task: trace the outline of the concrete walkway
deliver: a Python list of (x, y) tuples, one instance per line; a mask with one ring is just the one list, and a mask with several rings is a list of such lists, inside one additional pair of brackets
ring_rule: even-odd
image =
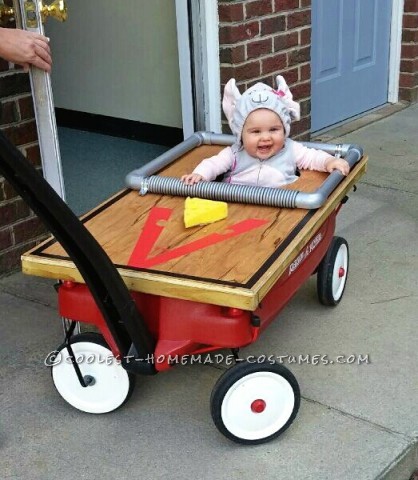
[[(418, 207), (418, 104), (332, 142), (360, 143), (370, 157), (369, 171), (338, 216), (337, 234), (348, 239), (351, 255), (350, 276), (343, 300), (337, 308), (328, 308), (317, 303), (314, 277), (299, 292), (285, 310), (256, 343), (241, 353), (245, 356), (252, 354), (290, 355), (297, 359), (311, 355), (326, 355), (330, 360), (342, 355), (348, 361), (343, 364), (309, 364), (304, 361), (287, 365), (298, 378), (303, 397), (299, 414), (291, 428), (277, 440), (261, 446), (243, 447), (229, 442), (214, 428), (209, 411), (211, 389), (222, 372), (222, 366), (195, 365), (178, 367), (169, 372), (152, 377), (138, 377), (134, 395), (123, 408), (110, 414), (97, 416), (80, 413), (64, 402), (54, 388), (49, 371), (42, 363), (46, 355), (60, 344), (62, 337), (61, 325), (57, 315), (55, 294), (50, 281), (16, 274), (0, 280), (1, 383), (0, 400), (0, 479), (50, 480), (55, 479), (201, 479), (342, 480), (391, 479), (408, 480), (418, 465), (418, 331), (417, 229)], [(369, 361), (348, 363), (360, 355)]]

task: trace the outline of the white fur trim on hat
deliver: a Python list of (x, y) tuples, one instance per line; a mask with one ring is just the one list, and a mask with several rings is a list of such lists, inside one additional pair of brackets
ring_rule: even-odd
[(241, 95), (237, 87), (234, 79), (229, 80), (225, 86), (222, 106), (232, 132), (236, 135), (238, 144), (241, 140), (242, 129), (249, 114), (256, 109), (266, 108), (275, 112), (281, 118), (285, 131), (286, 138), (290, 132), (290, 125), (292, 120), (299, 120), (300, 116), (300, 107), (298, 103), (293, 101), (293, 97), (283, 77), (279, 75), (275, 78), (279, 89), (275, 90), (265, 84), (259, 82), (248, 89)]

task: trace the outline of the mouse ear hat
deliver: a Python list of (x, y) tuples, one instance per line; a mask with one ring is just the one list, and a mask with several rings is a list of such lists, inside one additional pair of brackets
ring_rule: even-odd
[(241, 142), (242, 129), (249, 114), (256, 109), (266, 108), (275, 112), (281, 119), (287, 137), (290, 132), (290, 125), (293, 120), (299, 120), (300, 116), (300, 107), (298, 103), (293, 100), (293, 96), (283, 77), (279, 75), (276, 78), (278, 88), (275, 90), (265, 84), (260, 82), (249, 88), (241, 95), (236, 85), (235, 79), (230, 79), (225, 86), (222, 107), (232, 132), (236, 135), (238, 144)]

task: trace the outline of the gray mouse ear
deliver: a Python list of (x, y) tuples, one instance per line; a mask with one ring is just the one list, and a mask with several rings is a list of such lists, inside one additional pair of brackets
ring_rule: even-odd
[(279, 75), (276, 78), (277, 85), (277, 89), (276, 93), (280, 96), (282, 101), (287, 108), (292, 119), (293, 120), (300, 120), (300, 107), (299, 103), (298, 103), (293, 100), (293, 96), (283, 76)]
[(236, 85), (235, 79), (233, 78), (226, 83), (224, 90), (224, 94), (223, 98), (222, 103), (223, 110), (230, 126), (232, 131), (232, 123), (233, 115), (236, 105), (237, 101), (242, 97)]

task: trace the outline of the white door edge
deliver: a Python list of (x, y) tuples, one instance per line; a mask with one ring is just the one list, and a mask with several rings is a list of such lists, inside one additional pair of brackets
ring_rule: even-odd
[(218, 0), (206, 0), (201, 2), (202, 6), (201, 10), (202, 40), (202, 58), (203, 78), (206, 103), (205, 108), (205, 127), (207, 131), (218, 133), (222, 132), (220, 101), (221, 103), (220, 80), (219, 36), (219, 25), (218, 4)]
[(185, 139), (190, 136), (195, 132), (194, 119), (193, 94), (191, 62), (190, 34), (189, 17), (187, 2), (183, 0), (175, 0), (177, 32), (177, 37), (179, 61), (181, 100), (182, 115), (183, 133)]
[(30, 70), (30, 78), (38, 136), (39, 145), (43, 172), (44, 177), (62, 199), (65, 200), (65, 191), (62, 168), (59, 144), (51, 85), (50, 75), (39, 69), (31, 67)]
[[(38, 137), (43, 173), (44, 177), (62, 199), (65, 200), (65, 193), (56, 123), (51, 83), (50, 75), (42, 70), (31, 66), (29, 71)], [(23, 0), (18, 0), (18, 3), (21, 15), (17, 17), (19, 23), (21, 19), (22, 28), (29, 31), (44, 34), (43, 25), (42, 25), (38, 2), (34, 2), (37, 25), (34, 29), (27, 26)], [(14, 4), (16, 8), (16, 0)]]
[(389, 64), (388, 93), (388, 103), (396, 103), (399, 99), (399, 82), (400, 68), (401, 54), (402, 32), (402, 25), (404, 5), (404, 0), (393, 0), (392, 6), (391, 27), (390, 41)]

